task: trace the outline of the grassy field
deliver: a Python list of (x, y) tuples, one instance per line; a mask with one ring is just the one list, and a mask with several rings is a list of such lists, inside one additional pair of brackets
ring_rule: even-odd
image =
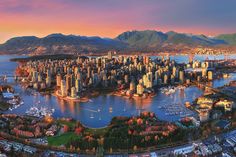
[(85, 134), (92, 134), (96, 136), (96, 135), (101, 136), (105, 135), (105, 134), (108, 130), (110, 128), (106, 127), (104, 128), (95, 129), (91, 128), (86, 128), (85, 130)]
[(66, 125), (71, 128), (75, 127), (77, 122), (75, 121), (68, 121), (58, 120), (58, 124), (59, 123), (63, 125)]
[(53, 146), (57, 146), (64, 145), (70, 141), (72, 140), (70, 139), (76, 140), (74, 139), (78, 139), (81, 137), (77, 135), (73, 132), (67, 132), (69, 133), (65, 133), (63, 134), (58, 136), (48, 137), (48, 144)]

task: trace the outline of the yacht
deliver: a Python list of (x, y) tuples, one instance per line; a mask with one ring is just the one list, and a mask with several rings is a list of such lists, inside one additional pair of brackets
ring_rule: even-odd
[(109, 109), (110, 114), (112, 111), (113, 113), (113, 110), (111, 106)]
[(26, 114), (32, 116), (38, 117), (51, 116), (55, 111), (55, 109), (50, 109), (46, 107), (36, 108), (38, 107), (31, 107), (30, 109), (26, 111)]

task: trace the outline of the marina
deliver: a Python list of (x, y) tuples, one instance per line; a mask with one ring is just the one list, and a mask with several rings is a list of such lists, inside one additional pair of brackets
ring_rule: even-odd
[(190, 110), (188, 109), (182, 104), (176, 103), (178, 104), (170, 104), (162, 105), (157, 108), (161, 109), (164, 113), (165, 111), (165, 115), (171, 116), (178, 115), (180, 116), (180, 118), (192, 116), (195, 114)]
[(44, 107), (39, 107), (41, 108), (35, 107), (31, 107), (30, 109), (26, 111), (26, 115), (32, 116), (36, 117), (41, 118), (45, 116), (52, 116), (52, 115), (55, 110), (56, 109), (51, 109)]
[(173, 94), (179, 89), (180, 90), (184, 90), (185, 88), (185, 86), (167, 86), (169, 87), (164, 87), (160, 88), (161, 93), (163, 93), (167, 95), (169, 95)]

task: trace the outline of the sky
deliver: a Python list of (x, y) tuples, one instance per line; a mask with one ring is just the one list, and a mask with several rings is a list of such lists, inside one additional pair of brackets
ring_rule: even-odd
[(203, 34), (211, 36), (224, 33), (236, 33), (236, 0), (0, 0), (0, 44), (12, 37), (19, 36), (33, 36), (43, 37), (53, 33), (58, 33), (79, 35), (107, 37), (114, 38), (122, 32), (134, 30), (155, 30), (165, 32), (172, 31), (196, 34)]

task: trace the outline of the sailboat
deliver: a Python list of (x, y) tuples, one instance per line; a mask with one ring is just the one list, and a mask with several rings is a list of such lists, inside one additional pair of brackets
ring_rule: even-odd
[(92, 113), (91, 112), (90, 118), (93, 119), (94, 117)]

